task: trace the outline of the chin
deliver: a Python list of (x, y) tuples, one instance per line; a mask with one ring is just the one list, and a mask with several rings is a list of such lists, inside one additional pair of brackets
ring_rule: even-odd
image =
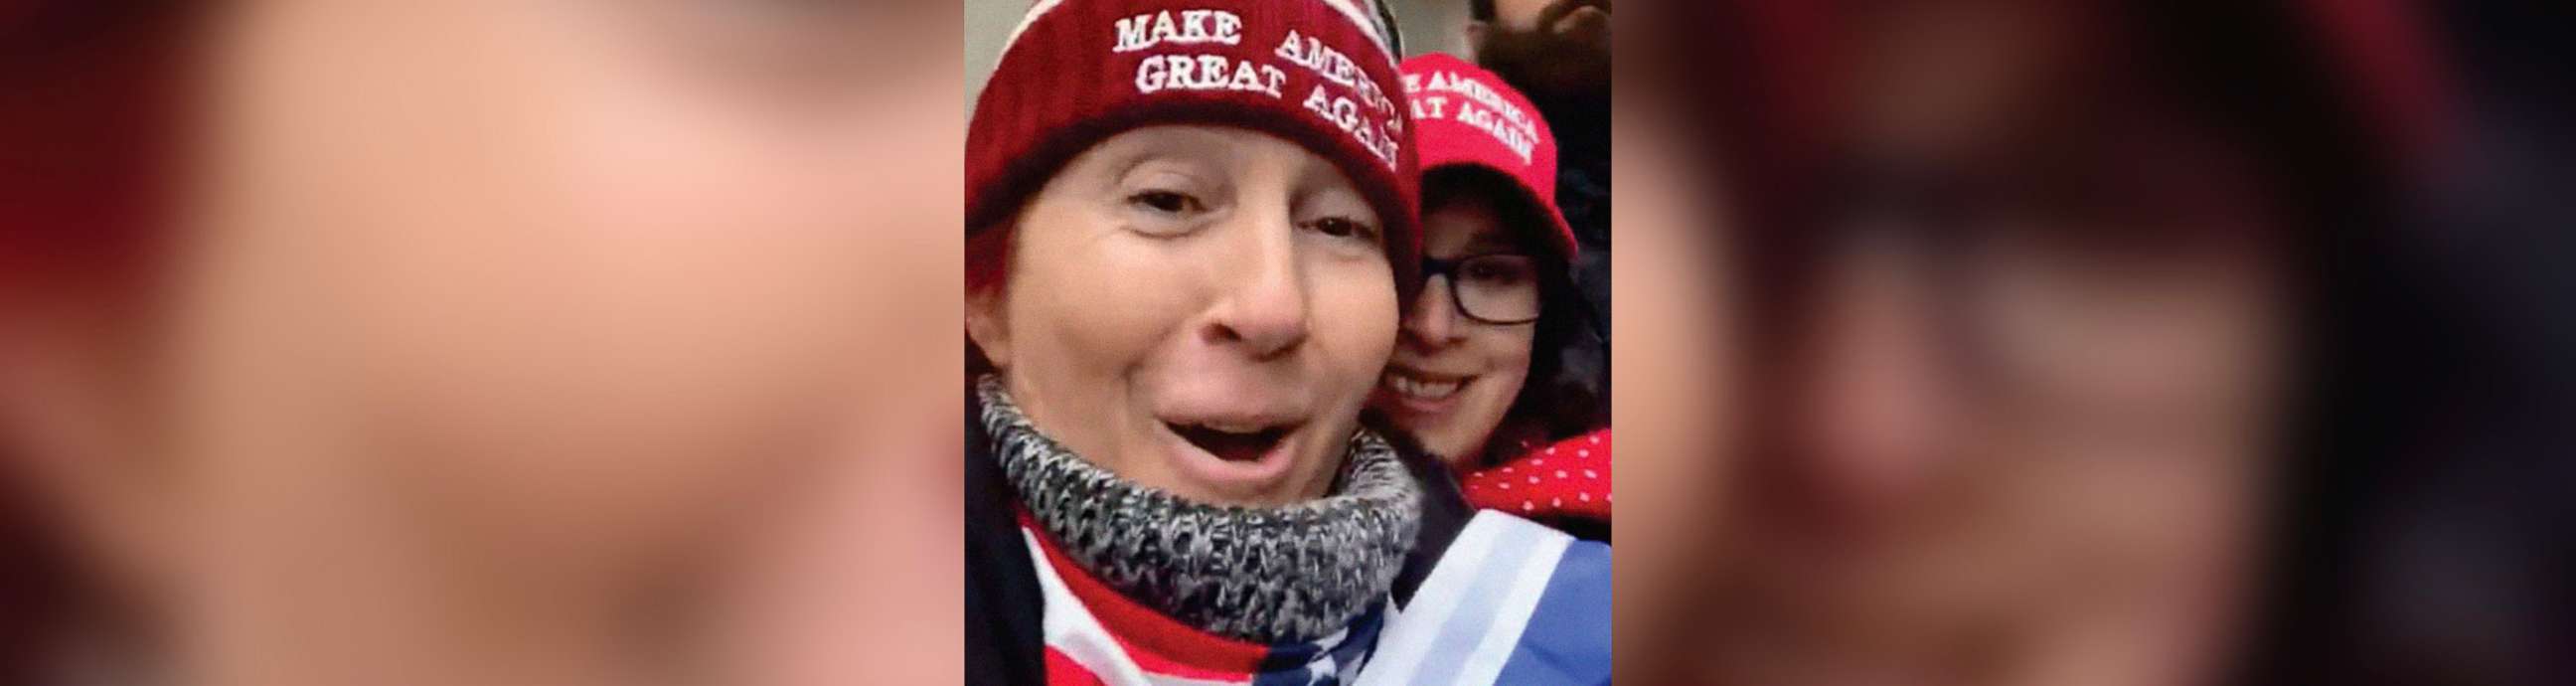
[(1479, 446), (1450, 431), (1442, 431), (1432, 427), (1407, 430), (1418, 438), (1424, 450), (1459, 472), (1471, 471), (1474, 466), (1469, 456)]

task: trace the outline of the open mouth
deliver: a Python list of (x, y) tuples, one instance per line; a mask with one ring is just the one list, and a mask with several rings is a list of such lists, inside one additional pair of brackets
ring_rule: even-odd
[(1291, 425), (1269, 425), (1221, 426), (1203, 423), (1181, 423), (1165, 422), (1168, 428), (1187, 442), (1226, 462), (1255, 462), (1270, 454), (1295, 427)]

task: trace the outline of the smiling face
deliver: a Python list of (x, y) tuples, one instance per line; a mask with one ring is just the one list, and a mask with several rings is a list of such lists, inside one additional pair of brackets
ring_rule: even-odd
[[(1400, 343), (1372, 403), (1422, 442), (1425, 449), (1462, 468), (1479, 461), (1487, 443), (1527, 379), (1534, 347), (1534, 324), (1493, 324), (1477, 320), (1460, 311), (1455, 293), (1462, 285), (1489, 292), (1527, 291), (1526, 301), (1536, 301), (1539, 288), (1530, 254), (1487, 195), (1462, 192), (1424, 212), (1425, 255), (1434, 260), (1456, 260), (1485, 255), (1516, 255), (1522, 259), (1486, 260), (1461, 266), (1456, 273), (1429, 280), (1404, 319)], [(1509, 298), (1492, 298), (1474, 302), (1500, 302)]]
[(2223, 671), (2254, 567), (2295, 332), (2284, 209), (2251, 141), (2192, 105), (2196, 89), (2143, 57), (2147, 38), (2070, 5), (1922, 3), (1860, 24), (1839, 153), (1864, 192), (1840, 196), (1800, 279), (1802, 311), (1776, 322), (1778, 422), (1766, 422), (1729, 533), (1741, 555), (1715, 579), (1708, 661), (1720, 683), (1809, 684), (2198, 684)]
[(1003, 374), (1013, 398), (1041, 431), (1096, 464), (1129, 479), (1198, 502), (1275, 506), (1317, 498), (1330, 489), (1360, 409), (1393, 348), (1398, 312), (1392, 270), (1382, 244), (1385, 224), (1351, 181), (1329, 161), (1285, 140), (1238, 129), (1161, 125), (1107, 138), (1071, 161), (1034, 195), (1018, 218), (1008, 278), (998, 290), (969, 294), (969, 336)]

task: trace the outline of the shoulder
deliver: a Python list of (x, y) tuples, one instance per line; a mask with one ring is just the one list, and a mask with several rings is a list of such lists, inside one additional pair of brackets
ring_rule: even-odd
[(1515, 446), (1516, 457), (1464, 477), (1461, 486), (1471, 506), (1500, 511), (1539, 521), (1587, 540), (1608, 542), (1612, 517), (1612, 444), (1610, 428), (1604, 427), (1591, 432), (1548, 443), (1529, 442)]
[(1043, 682), (1043, 646), (1040, 630), (1043, 602), (1031, 558), (1013, 515), (1015, 497), (995, 461), (981, 423), (980, 407), (970, 390), (967, 394), (964, 450), (965, 580), (963, 597), (967, 683), (988, 684), (1033, 684)]
[(1611, 566), (1609, 545), (1581, 540), (1532, 521), (1496, 511), (1477, 512), (1441, 556), (1412, 599), (1390, 613), (1379, 651), (1367, 668), (1388, 683), (1407, 683), (1422, 674), (1457, 674), (1459, 683), (1561, 684), (1608, 683), (1611, 663)]
[(1364, 427), (1385, 437), (1421, 489), (1420, 524), (1413, 550), (1409, 553), (1392, 589), (1394, 597), (1399, 604), (1407, 602), (1476, 512), (1463, 491), (1458, 476), (1405, 433), (1373, 410), (1362, 415)]

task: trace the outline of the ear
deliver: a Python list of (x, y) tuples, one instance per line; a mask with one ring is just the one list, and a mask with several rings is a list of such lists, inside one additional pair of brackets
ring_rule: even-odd
[(1464, 46), (1461, 50), (1461, 57), (1472, 63), (1477, 61), (1477, 53), (1481, 48), (1489, 29), (1489, 22), (1482, 20), (1471, 20), (1465, 24), (1462, 30), (1462, 36), (1464, 40)]
[(1005, 314), (1006, 299), (1001, 286), (993, 286), (969, 292), (966, 297), (966, 329), (969, 338), (997, 370), (1007, 371), (1011, 366), (1011, 351), (1009, 331)]

